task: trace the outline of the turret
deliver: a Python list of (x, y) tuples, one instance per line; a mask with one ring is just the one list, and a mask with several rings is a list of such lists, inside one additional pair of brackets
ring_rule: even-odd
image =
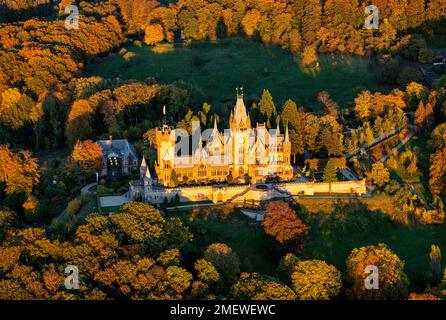
[(152, 178), (148, 167), (147, 166), (146, 171), (144, 175), (143, 180), (145, 186), (151, 186), (152, 184)]
[(147, 170), (147, 166), (146, 161), (144, 155), (143, 156), (140, 168), (140, 178), (143, 179), (146, 171)]

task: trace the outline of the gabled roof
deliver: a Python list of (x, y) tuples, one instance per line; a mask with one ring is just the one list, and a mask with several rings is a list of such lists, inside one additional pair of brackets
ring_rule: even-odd
[(119, 139), (117, 140), (111, 139), (107, 140), (101, 140), (97, 141), (97, 144), (101, 146), (104, 159), (109, 154), (113, 153), (122, 158), (127, 158), (130, 154), (133, 158), (137, 159), (137, 154), (132, 144), (129, 143), (128, 140), (124, 139)]

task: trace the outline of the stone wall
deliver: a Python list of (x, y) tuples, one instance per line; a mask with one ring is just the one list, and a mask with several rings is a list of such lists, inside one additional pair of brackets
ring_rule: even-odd
[(214, 186), (203, 186), (189, 187), (169, 188), (153, 190), (146, 188), (144, 194), (144, 200), (153, 203), (161, 203), (166, 199), (169, 201), (178, 195), (181, 202), (211, 201), (215, 203), (221, 202), (232, 201), (236, 202), (269, 200), (275, 198), (282, 197), (287, 194), (295, 196), (302, 195), (309, 196), (319, 194), (326, 194), (330, 193), (337, 194), (351, 194), (362, 195), (367, 192), (365, 180), (360, 181), (353, 181), (326, 183), (309, 183), (311, 182), (295, 183), (291, 182), (287, 183), (278, 183), (268, 190), (261, 190), (253, 189), (246, 185), (218, 187)]

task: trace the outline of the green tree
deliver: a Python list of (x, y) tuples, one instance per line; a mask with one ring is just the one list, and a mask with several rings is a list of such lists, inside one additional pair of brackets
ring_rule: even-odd
[(258, 105), (259, 106), (259, 110), (262, 115), (266, 117), (267, 122), (272, 120), (271, 119), (271, 118), (275, 119), (277, 115), (277, 111), (272, 97), (270, 93), (267, 89), (263, 89), (263, 93)]
[(334, 182), (338, 181), (337, 176), (337, 170), (336, 161), (334, 158), (330, 158), (328, 161), (324, 170), (323, 177), (323, 181), (326, 182)]
[(222, 243), (213, 243), (207, 247), (203, 255), (204, 259), (210, 262), (215, 267), (226, 283), (234, 283), (237, 279), (239, 275), (240, 271), (240, 261), (238, 256), (231, 248), (226, 245)]
[(435, 281), (441, 280), (442, 272), (441, 255), (441, 251), (439, 247), (435, 245), (431, 245), (431, 250), (429, 255), (430, 261), (430, 265), (433, 277)]

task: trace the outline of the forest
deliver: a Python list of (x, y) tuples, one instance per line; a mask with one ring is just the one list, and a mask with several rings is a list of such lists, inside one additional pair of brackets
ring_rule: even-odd
[[(439, 53), (432, 46), (432, 38), (446, 44), (446, 2), (442, 0), (377, 0), (372, 2), (380, 9), (380, 27), (376, 30), (364, 29), (365, 8), (371, 2), (356, 0), (180, 0), (160, 3), (152, 0), (70, 1), (24, 1), (0, 0), (0, 184), (0, 299), (292, 299), (445, 299), (441, 248), (434, 244), (426, 252), (430, 262), (425, 282), (413, 291), (402, 260), (386, 244), (367, 245), (353, 249), (345, 262), (345, 273), (323, 260), (306, 259), (304, 251), (311, 230), (305, 222), (302, 206), (281, 201), (269, 203), (262, 230), (268, 240), (267, 257), (276, 267), (275, 277), (245, 270), (237, 253), (224, 243), (210, 243), (201, 253), (192, 248), (194, 235), (184, 220), (169, 216), (149, 204), (130, 202), (110, 216), (95, 212), (85, 217), (78, 214), (80, 207), (93, 199), (76, 198), (82, 186), (93, 181), (103, 153), (93, 141), (111, 136), (131, 140), (140, 156), (144, 155), (154, 167), (154, 128), (163, 123), (162, 107), (167, 104), (167, 122), (191, 132), (192, 121), (198, 120), (205, 129), (217, 121), (221, 128), (228, 127), (228, 110), (211, 104), (197, 84), (182, 80), (163, 84), (151, 74), (144, 74), (141, 80), (88, 76), (84, 70), (114, 54), (122, 58), (127, 66), (138, 66), (141, 58), (128, 48), (132, 46), (169, 50), (199, 42), (217, 43), (220, 39), (243, 37), (267, 47), (278, 47), (297, 58), (302, 69), (315, 70), (321, 55), (334, 54), (370, 57), (376, 62), (375, 78), (386, 90), (382, 92), (361, 88), (349, 105), (340, 104), (324, 89), (313, 98), (318, 109), (310, 110), (299, 101), (274, 97), (267, 87), (246, 99), (252, 123), (265, 122), (268, 128), (290, 128), (293, 163), (309, 170), (311, 180), (338, 181), (337, 170), (352, 166), (359, 177), (376, 186), (376, 194), (389, 208), (379, 208), (392, 223), (402, 228), (424, 226), (444, 228), (446, 191), (446, 75), (434, 84), (428, 83), (421, 69), (432, 64)], [(371, 260), (385, 270), (381, 290), (367, 291), (362, 286), (364, 276), (361, 271)], [(64, 267), (76, 264), (81, 271), (80, 290), (71, 291), (64, 288)], [(80, 8), (79, 29), (65, 29), (65, 7), (74, 3)], [(404, 139), (414, 137), (401, 152), (393, 151)], [(374, 147), (375, 141), (384, 135), (392, 135), (391, 139)], [(198, 70), (204, 62), (196, 57), (191, 62)], [(64, 210), (68, 212), (63, 222), (55, 218)], [(356, 151), (367, 145), (369, 154)]]

